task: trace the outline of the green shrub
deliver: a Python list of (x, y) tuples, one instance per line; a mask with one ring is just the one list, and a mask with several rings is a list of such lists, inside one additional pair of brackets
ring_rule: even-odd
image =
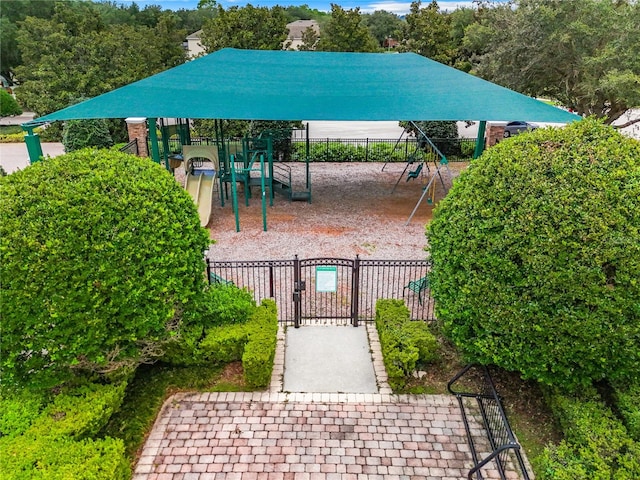
[(12, 95), (2, 88), (0, 88), (0, 117), (13, 116), (22, 114), (22, 110), (18, 103)]
[(22, 389), (15, 391), (10, 391), (7, 389), (0, 390), (0, 438), (7, 437), (14, 437), (20, 435), (29, 429), (29, 428), (39, 416), (46, 403), (46, 397), (42, 391), (33, 391)]
[(180, 332), (181, 311), (201, 293), (205, 285), (203, 251), (209, 244), (208, 233), (201, 228), (196, 208), (190, 197), (163, 168), (146, 159), (116, 152), (87, 149), (40, 162), (0, 180), (0, 274), (3, 281), (0, 297), (3, 311), (0, 368), (3, 384), (20, 383), (43, 387), (53, 386), (81, 372), (115, 375), (129, 371), (141, 362), (161, 356), (163, 346)]
[[(0, 478), (9, 480), (46, 479), (93, 479), (130, 479), (129, 462), (125, 455), (122, 441), (109, 438), (94, 440), (111, 416), (120, 406), (123, 400), (126, 383), (115, 385), (88, 384), (66, 389), (45, 406), (45, 398), (40, 391), (30, 392), (23, 390), (3, 395), (0, 405), (4, 408), (0, 415), (2, 434), (0, 438)], [(19, 400), (25, 403), (22, 408), (16, 404)]]
[(399, 390), (405, 387), (407, 382), (415, 371), (417, 366), (423, 366), (436, 359), (438, 346), (437, 341), (429, 329), (428, 325), (423, 322), (414, 322), (410, 320), (410, 312), (402, 300), (382, 299), (376, 302), (376, 325), (378, 332), (384, 361), (390, 386), (395, 390)]
[(129, 461), (124, 454), (124, 448), (121, 440), (109, 438), (94, 440), (87, 439), (79, 441), (75, 441), (67, 437), (52, 439), (50, 438), (24, 435), (16, 438), (0, 438), (0, 478), (7, 480), (127, 480), (131, 478)]
[(264, 299), (261, 306), (254, 314), (248, 325), (248, 341), (243, 352), (242, 359), (245, 379), (248, 386), (252, 388), (263, 388), (269, 385), (271, 378), (277, 343), (278, 320), (275, 302), (269, 299)]
[(114, 144), (107, 124), (104, 119), (90, 119), (88, 120), (69, 120), (64, 123), (62, 138), (62, 142), (66, 152), (71, 152), (89, 147), (104, 148), (111, 148)]
[(615, 391), (616, 406), (630, 435), (635, 441), (640, 442), (640, 384), (636, 384), (626, 389), (618, 388)]
[[(166, 347), (162, 360), (173, 365), (199, 365), (203, 364), (205, 352), (203, 348), (210, 352), (215, 351), (214, 347), (207, 346), (208, 343), (220, 341), (224, 343), (233, 342), (230, 338), (221, 338), (227, 336), (224, 328), (212, 329), (218, 327), (241, 324), (247, 322), (256, 308), (253, 296), (248, 290), (239, 288), (234, 285), (214, 284), (205, 289), (202, 295), (198, 296), (186, 310), (183, 317), (183, 325), (179, 337)], [(212, 337), (202, 347), (201, 343), (206, 336)], [(217, 361), (225, 363), (223, 352)], [(212, 360), (210, 354), (205, 355)], [(222, 337), (216, 339), (219, 333)], [(233, 336), (233, 332), (228, 334)]]
[(488, 150), (463, 173), (436, 209), (427, 230), (433, 268), (430, 278), (438, 316), (443, 322), (445, 332), (473, 362), (499, 365), (507, 370), (521, 372), (524, 378), (574, 388), (608, 377), (612, 379), (632, 379), (640, 369), (640, 281), (640, 142), (624, 137), (612, 128), (588, 118), (561, 129), (541, 129), (503, 142)]
[(614, 479), (618, 480), (640, 478), (640, 445), (632, 440), (624, 427), (605, 404), (597, 399), (586, 399), (558, 395), (554, 395), (550, 403), (554, 414), (559, 420), (566, 437), (558, 446), (548, 446), (538, 462), (543, 479), (556, 480), (575, 480)]
[(125, 394), (126, 381), (119, 384), (111, 385), (88, 384), (84, 386), (72, 388), (56, 396), (52, 403), (45, 408), (42, 413), (32, 424), (29, 433), (38, 437), (46, 437), (55, 438), (68, 437), (77, 440), (95, 437), (98, 433), (107, 423), (113, 413), (119, 409)]
[(206, 337), (202, 341), (199, 346), (204, 360), (216, 364), (223, 364), (241, 360), (244, 349), (248, 339), (248, 329), (246, 324), (238, 324), (213, 327), (207, 331)]
[(200, 345), (200, 349), (204, 361), (215, 363), (227, 363), (242, 360), (246, 384), (252, 388), (260, 388), (268, 386), (271, 376), (276, 347), (278, 325), (275, 304), (272, 300), (265, 299), (259, 308), (256, 308), (247, 322), (242, 324), (219, 326), (210, 329)]

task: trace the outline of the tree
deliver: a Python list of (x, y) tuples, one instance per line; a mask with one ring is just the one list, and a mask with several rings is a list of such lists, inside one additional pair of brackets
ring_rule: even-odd
[(303, 31), (302, 36), (302, 43), (298, 46), (298, 50), (303, 51), (312, 51), (316, 49), (317, 44), (319, 40), (319, 35), (314, 28), (308, 27)]
[(397, 39), (401, 38), (404, 22), (398, 15), (384, 10), (378, 10), (370, 14), (366, 14), (363, 19), (372, 34), (378, 42), (379, 46), (384, 46), (384, 42), (389, 38)]
[(163, 168), (146, 159), (111, 151), (86, 149), (43, 161), (0, 179), (0, 259), (2, 319), (0, 374), (3, 385), (18, 383), (33, 387), (52, 387), (79, 374), (114, 375), (129, 371), (140, 363), (151, 361), (163, 353), (163, 347), (180, 334), (183, 309), (202, 293), (205, 284), (203, 252), (209, 244), (208, 233), (201, 227), (196, 207), (190, 197)]
[(7, 91), (0, 87), (0, 117), (4, 117), (9, 116), (18, 115), (22, 114), (22, 110), (16, 100)]
[(359, 7), (346, 11), (340, 6), (335, 4), (331, 4), (331, 17), (322, 31), (321, 35), (316, 47), (317, 51), (350, 52), (374, 52), (379, 50), (376, 39), (371, 34), (369, 30), (364, 23), (360, 11)]
[(423, 3), (419, 0), (412, 2), (410, 12), (406, 17), (406, 29), (404, 39), (401, 45), (401, 51), (414, 52), (439, 62), (447, 64), (452, 64), (456, 49), (452, 46), (450, 32), (450, 21), (447, 15), (439, 11), (438, 3), (434, 0), (425, 8), (420, 7)]
[(640, 3), (626, 0), (567, 0), (559, 2), (546, 0), (523, 0), (515, 2), (516, 9), (509, 5), (484, 10), (479, 24), (467, 29), (466, 45), (484, 47), (477, 63), (477, 73), (484, 78), (532, 96), (551, 97), (582, 115), (595, 115), (611, 123), (630, 108), (640, 105), (640, 57), (637, 52), (640, 44)]
[(218, 6), (217, 15), (203, 24), (201, 42), (208, 53), (229, 47), (243, 49), (270, 50), (281, 50), (288, 35), (287, 26), (287, 17), (283, 8), (276, 6), (270, 9), (265, 7), (253, 7), (250, 3), (243, 7), (233, 6), (226, 11), (222, 6)]
[(186, 57), (181, 45), (185, 32), (171, 28), (171, 18), (161, 19), (156, 28), (130, 26), (125, 24), (107, 25), (93, 9), (93, 4), (81, 2), (57, 2), (55, 6), (55, 13), (51, 19), (28, 17), (22, 22), (17, 38), (24, 65), (16, 67), (16, 75), (22, 86), (16, 93), (24, 107), (41, 115), (66, 107), (77, 97), (90, 98), (182, 63)]
[(640, 143), (624, 136), (591, 118), (560, 129), (547, 128), (515, 137), (487, 150), (457, 181), (435, 211), (427, 232), (433, 267), (430, 283), (436, 302), (437, 314), (447, 334), (470, 360), (521, 372), (525, 378), (569, 388), (579, 388), (604, 379), (624, 382), (637, 377), (640, 366)]
[(70, 152), (88, 147), (107, 148), (112, 147), (114, 143), (109, 131), (108, 125), (104, 119), (91, 119), (87, 120), (74, 120), (66, 121), (63, 128), (63, 133), (62, 142), (65, 148), (65, 152)]
[(21, 57), (16, 38), (17, 36), (19, 23), (27, 17), (50, 18), (53, 14), (54, 2), (44, 2), (40, 0), (15, 0), (0, 2), (0, 73), (8, 79), (14, 80), (13, 69), (22, 63)]

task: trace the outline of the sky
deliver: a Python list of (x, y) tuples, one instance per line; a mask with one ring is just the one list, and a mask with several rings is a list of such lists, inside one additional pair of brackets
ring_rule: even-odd
[[(257, 7), (271, 7), (277, 5), (283, 6), (307, 4), (310, 8), (329, 12), (331, 3), (335, 3), (346, 9), (360, 7), (361, 12), (372, 12), (378, 10), (384, 10), (400, 15), (408, 13), (410, 9), (411, 1), (393, 0), (299, 0), (217, 0), (225, 9), (235, 5), (242, 6), (249, 3)], [(200, 0), (135, 0), (139, 7), (143, 8), (147, 5), (159, 5), (167, 10), (196, 9)], [(439, 0), (438, 3), (441, 9), (450, 10), (463, 6), (468, 7), (472, 6), (472, 1)], [(133, 0), (115, 0), (119, 4), (132, 4)], [(423, 0), (423, 7), (429, 4), (430, 0)]]

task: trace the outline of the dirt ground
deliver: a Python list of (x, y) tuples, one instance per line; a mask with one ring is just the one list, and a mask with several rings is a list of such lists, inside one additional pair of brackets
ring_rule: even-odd
[[(383, 172), (381, 163), (314, 163), (310, 166), (312, 189), (312, 203), (291, 201), (276, 193), (273, 206), (267, 206), (267, 231), (263, 231), (263, 222), (259, 187), (253, 187), (249, 208), (245, 206), (242, 188), (239, 193), (239, 210), (240, 232), (236, 232), (235, 221), (230, 199), (222, 208), (219, 193), (215, 191), (212, 217), (208, 225), (214, 244), (210, 247), (209, 256), (212, 260), (259, 260), (291, 259), (296, 254), (301, 258), (331, 257), (352, 258), (356, 256), (378, 259), (423, 259), (426, 255), (424, 249), (426, 245), (424, 226), (431, 219), (433, 207), (424, 199), (409, 224), (405, 225), (429, 180), (429, 172), (415, 179), (406, 182), (406, 173), (392, 192), (406, 164), (387, 164)], [(449, 189), (452, 181), (468, 164), (454, 163), (449, 165), (449, 172), (443, 172), (444, 185)], [(304, 164), (289, 164), (293, 167), (294, 190), (300, 190), (304, 184)], [(441, 182), (436, 181), (435, 203), (446, 194)], [(431, 175), (436, 169), (431, 164)]]

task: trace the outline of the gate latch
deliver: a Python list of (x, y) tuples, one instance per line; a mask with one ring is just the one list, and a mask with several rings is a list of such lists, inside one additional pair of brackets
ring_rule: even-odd
[(306, 281), (300, 281), (298, 282), (294, 282), (294, 290), (298, 291), (302, 291), (306, 290)]

